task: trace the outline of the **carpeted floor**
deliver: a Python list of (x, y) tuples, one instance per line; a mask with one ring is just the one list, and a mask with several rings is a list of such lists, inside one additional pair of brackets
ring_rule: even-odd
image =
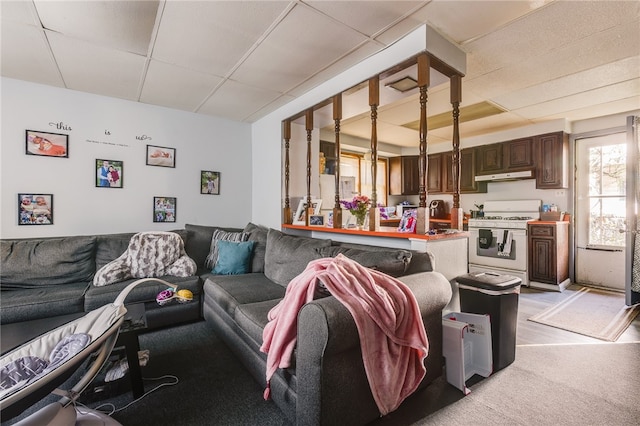
[[(640, 418), (640, 376), (640, 343), (602, 343), (598, 344), (519, 346), (513, 364), (485, 379), (476, 376), (467, 382), (472, 392), (466, 397), (442, 378), (409, 399), (395, 412), (374, 422), (374, 426), (428, 425), (637, 425)], [(209, 330), (203, 321), (141, 335), (141, 347), (150, 350), (150, 361), (143, 371), (145, 377), (173, 375), (179, 378), (179, 384), (161, 388), (112, 416), (126, 426), (147, 425), (290, 425), (273, 402), (262, 400), (262, 390), (221, 341)], [(120, 408), (131, 401), (130, 392), (108, 400)], [(156, 385), (149, 381), (144, 388), (148, 391)]]

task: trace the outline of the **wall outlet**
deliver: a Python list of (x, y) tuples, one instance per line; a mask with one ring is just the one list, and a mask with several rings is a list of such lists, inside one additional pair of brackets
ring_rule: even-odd
[(555, 196), (558, 197), (563, 197), (567, 194), (565, 194), (565, 190), (556, 190), (555, 192)]

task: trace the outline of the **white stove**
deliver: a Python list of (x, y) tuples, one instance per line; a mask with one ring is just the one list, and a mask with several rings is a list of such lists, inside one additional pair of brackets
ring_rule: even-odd
[(492, 272), (520, 277), (523, 285), (528, 285), (528, 256), (527, 223), (540, 217), (541, 200), (514, 200), (512, 201), (487, 201), (484, 205), (484, 217), (469, 219), (468, 226), (470, 234), (469, 249), (469, 272)]

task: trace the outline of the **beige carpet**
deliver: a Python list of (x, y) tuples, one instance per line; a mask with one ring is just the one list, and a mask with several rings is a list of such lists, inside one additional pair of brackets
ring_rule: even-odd
[(579, 291), (561, 302), (533, 316), (528, 320), (611, 342), (615, 341), (627, 328), (640, 311), (640, 305), (629, 307), (625, 306), (624, 294), (586, 287), (582, 287)]

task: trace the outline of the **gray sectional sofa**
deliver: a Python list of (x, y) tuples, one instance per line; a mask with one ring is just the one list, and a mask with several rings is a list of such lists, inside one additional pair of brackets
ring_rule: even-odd
[[(192, 277), (161, 277), (193, 292), (193, 303), (158, 306), (154, 298), (164, 287), (156, 283), (147, 283), (135, 288), (127, 298), (127, 303), (145, 303), (150, 330), (204, 318), (213, 331), (227, 344), (259, 383), (265, 387), (266, 355), (259, 350), (268, 311), (282, 299), (289, 281), (303, 271), (310, 260), (342, 254), (362, 264), (397, 277), (410, 287), (416, 297), (429, 340), (429, 354), (425, 361), (427, 372), (420, 389), (442, 374), (442, 311), (451, 299), (451, 286), (443, 275), (434, 271), (433, 258), (427, 253), (343, 243), (289, 235), (249, 223), (244, 229), (191, 225), (176, 231), (184, 239), (186, 252), (196, 263), (199, 271)], [(271, 397), (292, 422), (302, 425), (365, 424), (379, 417), (379, 412), (371, 394), (363, 365), (357, 328), (348, 310), (332, 296), (324, 295), (302, 307), (298, 316), (297, 344), (292, 367), (278, 370), (271, 380)], [(131, 280), (100, 287), (91, 284), (95, 272), (102, 266), (119, 257), (127, 248), (131, 234), (0, 240), (1, 323), (7, 323), (87, 311), (111, 302)], [(215, 230), (246, 233), (253, 246), (249, 273), (234, 275), (213, 275), (205, 265)]]
[[(343, 244), (330, 241), (287, 235), (275, 230), (250, 225), (245, 230), (250, 233), (249, 239), (259, 243), (254, 249), (253, 273), (228, 276), (205, 274), (203, 309), (204, 318), (218, 336), (224, 340), (260, 384), (265, 387), (266, 355), (260, 351), (263, 330), (267, 322), (267, 314), (284, 296), (288, 282), (303, 271), (309, 261), (322, 257), (335, 256), (340, 253), (364, 265), (397, 277), (410, 287), (416, 297), (425, 326), (429, 342), (429, 354), (425, 362), (427, 373), (421, 384), (420, 389), (442, 374), (442, 311), (451, 299), (451, 286), (443, 275), (433, 271), (433, 258), (426, 253), (353, 244)], [(331, 296), (319, 298), (305, 305), (298, 314), (297, 341), (292, 368), (280, 369), (271, 379), (271, 397), (292, 422), (299, 425), (334, 425), (338, 424), (361, 425), (376, 419), (380, 414), (370, 391), (363, 364), (357, 327), (347, 308)]]

